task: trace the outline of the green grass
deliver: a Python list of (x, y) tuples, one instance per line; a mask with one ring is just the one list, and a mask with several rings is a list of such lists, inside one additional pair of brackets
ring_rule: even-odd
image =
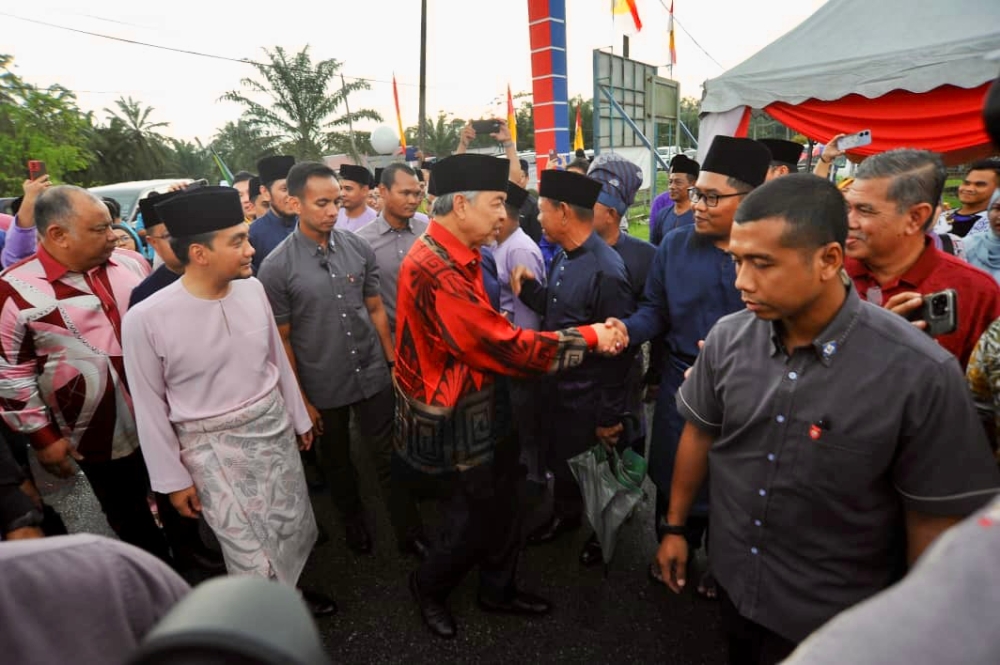
[[(651, 204), (650, 189), (639, 192), (634, 203), (629, 209), (628, 213), (629, 223), (629, 234), (641, 239), (649, 241), (649, 212)], [(667, 172), (657, 172), (657, 186), (656, 191), (657, 195), (666, 191), (668, 178)]]
[(946, 180), (943, 200), (950, 205), (952, 209), (956, 209), (962, 206), (957, 196), (957, 188), (963, 182), (963, 178), (952, 178), (947, 180)]

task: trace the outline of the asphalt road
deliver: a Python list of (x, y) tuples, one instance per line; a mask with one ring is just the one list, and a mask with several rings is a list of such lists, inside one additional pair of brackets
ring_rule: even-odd
[[(415, 561), (397, 554), (385, 510), (377, 498), (367, 500), (368, 519), (374, 530), (375, 553), (360, 557), (345, 548), (342, 529), (326, 493), (313, 496), (316, 515), (331, 535), (330, 541), (315, 550), (301, 581), (335, 597), (341, 609), (336, 616), (319, 620), (318, 627), (334, 663), (663, 663), (686, 665), (725, 663), (725, 654), (719, 635), (716, 603), (696, 598), (690, 590), (679, 596), (650, 581), (645, 571), (656, 549), (651, 530), (653, 497), (646, 498), (635, 518), (623, 527), (617, 551), (605, 578), (603, 568), (583, 568), (576, 559), (588, 532), (585, 528), (545, 546), (527, 549), (522, 558), (519, 573), (520, 586), (553, 600), (553, 614), (534, 620), (482, 613), (475, 603), (477, 576), (471, 573), (449, 601), (460, 630), (456, 639), (444, 642), (427, 632), (410, 597), (405, 580)], [(112, 535), (82, 474), (69, 481), (56, 481), (39, 470), (39, 483), (48, 501), (59, 509), (71, 532), (84, 531)], [(366, 497), (377, 497), (373, 470), (363, 462), (359, 468)], [(424, 512), (429, 524), (434, 521), (435, 506), (425, 505)]]

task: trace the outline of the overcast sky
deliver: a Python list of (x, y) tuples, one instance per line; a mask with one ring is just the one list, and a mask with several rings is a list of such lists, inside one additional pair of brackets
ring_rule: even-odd
[[(15, 19), (6, 14), (126, 39), (232, 57), (262, 59), (262, 47), (281, 46), (294, 52), (309, 43), (314, 59), (335, 58), (343, 62), (344, 76), (371, 79), (371, 90), (352, 94), (350, 106), (375, 108), (389, 124), (395, 124), (391, 86), (393, 72), (397, 75), (404, 126), (417, 124), (418, 106), (420, 1), (416, 0), (336, 0), (324, 2), (230, 2), (178, 0), (154, 3), (131, 0), (52, 1), (17, 4), (0, 0), (1, 52), (15, 56), (16, 72), (30, 83), (43, 86), (57, 82), (77, 92), (81, 108), (99, 113), (119, 96), (129, 95), (156, 109), (152, 119), (171, 123), (165, 134), (179, 138), (209, 140), (217, 128), (240, 116), (240, 106), (217, 99), (255, 71), (248, 65), (177, 53), (85, 35)], [(494, 100), (504, 97), (508, 82), (514, 93), (532, 90), (526, 0), (428, 0), (427, 113), (434, 118), (440, 109), (465, 118), (505, 112)], [(675, 16), (687, 31), (676, 28), (678, 63), (673, 72), (684, 96), (701, 97), (701, 82), (735, 66), (812, 14), (826, 0), (675, 0)], [(611, 0), (567, 0), (568, 80), (570, 95), (592, 96), (592, 49), (614, 45), (615, 53), (621, 52), (621, 30), (614, 25), (610, 12)], [(644, 30), (632, 37), (631, 57), (652, 64), (667, 63), (667, 0), (638, 0)]]

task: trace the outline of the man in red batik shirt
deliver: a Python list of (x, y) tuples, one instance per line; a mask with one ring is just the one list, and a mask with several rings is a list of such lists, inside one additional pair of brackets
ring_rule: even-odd
[(517, 451), (496, 444), (494, 374), (517, 376), (551, 373), (580, 364), (588, 351), (618, 352), (624, 343), (614, 329), (598, 324), (545, 333), (515, 328), (491, 306), (483, 285), (478, 248), (497, 232), (506, 216), (505, 207), (509, 160), (465, 153), (435, 163), (430, 191), (435, 196), (435, 219), (406, 255), (400, 270), (397, 301), (396, 358), (397, 409), (395, 479), (420, 493), (444, 497), (442, 531), (427, 560), (410, 577), (410, 587), (427, 628), (440, 637), (453, 638), (457, 629), (444, 599), (474, 565), (480, 566), (479, 604), (484, 610), (525, 615), (545, 614), (551, 607), (547, 600), (517, 590), (515, 580), (516, 561), (522, 545), (511, 468), (518, 461)]

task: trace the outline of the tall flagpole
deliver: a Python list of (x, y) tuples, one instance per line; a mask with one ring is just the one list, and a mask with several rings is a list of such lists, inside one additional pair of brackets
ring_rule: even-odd
[(426, 51), (427, 29), (427, 0), (421, 0), (421, 20), (420, 45), (419, 101), (418, 122), (418, 150), (423, 154), (425, 138), (426, 108)]

